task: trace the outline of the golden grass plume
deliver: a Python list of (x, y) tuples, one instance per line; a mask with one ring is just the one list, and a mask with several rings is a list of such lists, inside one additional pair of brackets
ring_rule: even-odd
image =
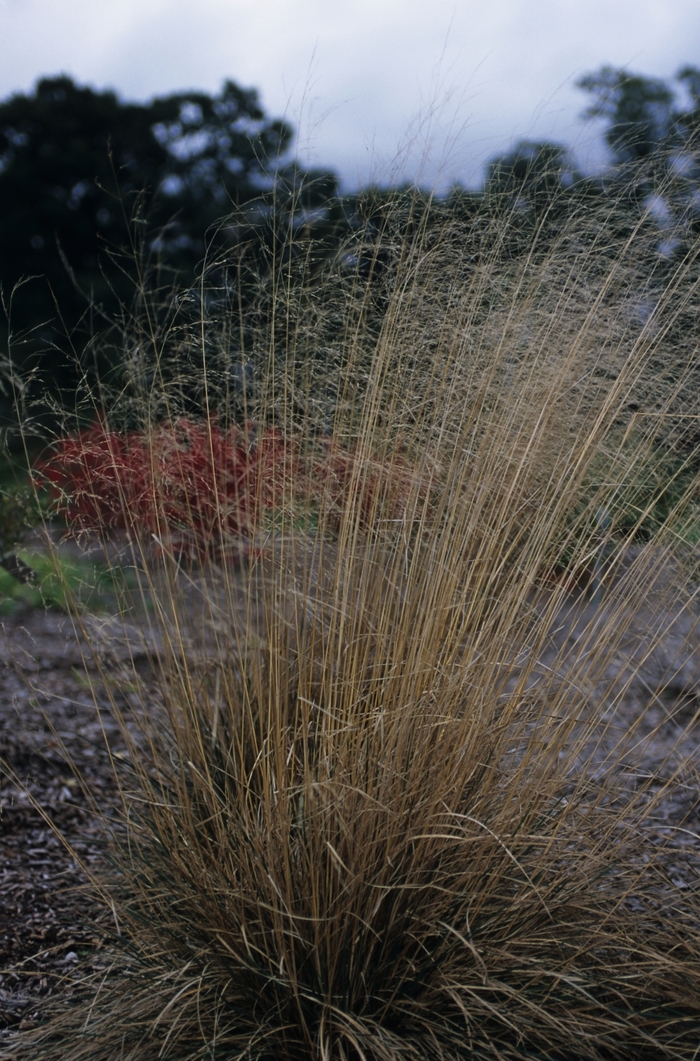
[[(139, 620), (156, 654), (157, 693), (143, 694), (135, 718), (113, 703), (130, 748), (131, 774), (120, 773), (122, 811), (111, 854), (115, 869), (94, 879), (119, 919), (112, 972), (103, 985), (84, 984), (47, 1024), (19, 1036), (1, 1056), (102, 1061), (214, 1058), (307, 1061), (548, 1058), (552, 1061), (697, 1057), (700, 1038), (700, 925), (697, 884), (680, 890), (669, 878), (668, 861), (694, 820), (686, 797), (697, 783), (697, 721), (691, 671), (698, 511), (693, 342), (686, 331), (697, 289), (695, 257), (655, 268), (653, 241), (642, 224), (611, 245), (608, 221), (582, 212), (510, 243), (511, 220), (485, 212), (461, 223), (435, 207), (412, 219), (360, 238), (342, 265), (322, 271), (283, 257), (235, 340), (225, 297), (207, 302), (204, 280), (193, 320), (149, 329), (150, 368), (135, 375), (119, 406), (146, 424), (176, 424), (196, 388), (207, 431), (233, 419), (275, 426), (286, 455), (267, 469), (275, 510), (258, 508), (244, 564), (232, 543), (203, 567), (187, 567), (168, 545), (166, 512), (158, 549), (130, 526), (150, 609)], [(682, 673), (684, 714), (658, 714)], [(329, 470), (329, 453), (343, 453), (342, 490)], [(341, 266), (364, 255), (365, 272)]]

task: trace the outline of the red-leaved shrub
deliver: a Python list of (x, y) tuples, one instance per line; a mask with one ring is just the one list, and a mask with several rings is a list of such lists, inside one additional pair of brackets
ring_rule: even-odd
[(253, 424), (223, 428), (216, 423), (182, 419), (170, 425), (160, 425), (147, 432), (117, 432), (100, 420), (88, 430), (56, 440), (50, 456), (35, 467), (36, 480), (50, 489), (56, 513), (62, 516), (73, 535), (126, 531), (132, 539), (155, 543), (185, 558), (202, 562), (225, 553), (248, 555), (266, 516), (292, 499), (304, 507), (317, 509), (325, 525), (337, 530), (345, 512), (366, 528), (383, 521), (401, 520), (416, 484), (415, 471), (401, 455), (379, 460), (356, 445), (349, 449), (329, 438), (302, 458), (300, 442), (271, 427), (258, 432)]
[(117, 432), (100, 421), (85, 431), (61, 438), (53, 445), (50, 457), (41, 461), (34, 469), (39, 483), (50, 487), (55, 510), (64, 517), (72, 534), (124, 531), (137, 540), (152, 540), (182, 555), (202, 562), (230, 549), (239, 553), (248, 551), (264, 510), (278, 505), (298, 463), (293, 444), (273, 428), (258, 434), (253, 426), (223, 429), (216, 424), (182, 419), (171, 425), (158, 426), (149, 432)]

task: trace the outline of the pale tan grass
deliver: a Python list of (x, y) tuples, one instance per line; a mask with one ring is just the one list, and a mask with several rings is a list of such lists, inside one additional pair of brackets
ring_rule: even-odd
[[(594, 219), (575, 219), (555, 235), (534, 232), (527, 250), (513, 261), (503, 250), (508, 224), (488, 216), (467, 226), (425, 223), (407, 245), (388, 225), (397, 260), (382, 315), (372, 309), (373, 284), (331, 275), (308, 283), (289, 265), (276, 273), (274, 331), (250, 332), (258, 383), (246, 413), (270, 419), (297, 444), (309, 465), (279, 468), (282, 516), (261, 535), (262, 551), (241, 571), (225, 557), (210, 571), (184, 572), (177, 560), (138, 541), (158, 658), (160, 705), (143, 702), (137, 719), (121, 716), (134, 774), (124, 785), (124, 821), (113, 854), (119, 873), (95, 881), (119, 913), (116, 966), (104, 988), (11, 1045), (12, 1056), (83, 1060), (233, 1058), (395, 1061), (414, 1058), (686, 1059), (697, 1056), (700, 1009), (700, 923), (696, 891), (670, 892), (650, 821), (666, 794), (698, 764), (674, 762), (662, 790), (629, 787), (628, 772), (650, 752), (644, 709), (622, 740), (614, 724), (632, 678), (608, 677), (642, 606), (694, 608), (690, 548), (677, 526), (697, 498), (694, 481), (652, 539), (631, 550), (635, 520), (620, 533), (625, 490), (637, 491), (658, 448), (659, 422), (674, 417), (694, 366), (679, 356), (672, 380), (658, 385), (654, 418), (630, 410), (654, 390), (654, 364), (668, 356), (667, 333), (695, 295), (694, 260), (682, 263), (663, 289), (658, 330), (636, 325), (627, 312), (649, 252), (642, 230), (611, 251)], [(334, 439), (356, 454), (344, 503), (304, 489), (328, 422)], [(574, 599), (552, 573), (593, 569), (603, 560), (608, 598), (595, 615), (585, 595)], [(212, 412), (222, 389), (215, 346), (222, 325), (202, 320), (202, 359)], [(156, 408), (178, 413), (177, 385), (156, 396)], [(575, 649), (556, 642), (556, 628), (578, 623)], [(675, 581), (661, 590), (659, 572), (672, 564)]]

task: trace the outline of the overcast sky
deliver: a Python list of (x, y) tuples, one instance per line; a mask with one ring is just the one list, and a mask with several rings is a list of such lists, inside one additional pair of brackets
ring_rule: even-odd
[(604, 159), (597, 125), (586, 127), (578, 117), (587, 100), (574, 86), (578, 77), (606, 63), (669, 79), (684, 64), (700, 65), (700, 0), (0, 0), (0, 97), (30, 89), (39, 76), (64, 72), (96, 88), (114, 87), (124, 99), (139, 100), (182, 89), (218, 90), (225, 77), (259, 90), (267, 114), (287, 117), (298, 131), (297, 152), (302, 161), (335, 168), (348, 190), (371, 180), (415, 179), (442, 187), (456, 180), (473, 186), (482, 180), (485, 162), (523, 137), (555, 139), (573, 145), (581, 164), (598, 168)]

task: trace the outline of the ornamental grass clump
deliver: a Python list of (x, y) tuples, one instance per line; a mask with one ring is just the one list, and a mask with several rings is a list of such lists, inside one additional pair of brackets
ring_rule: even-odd
[[(246, 520), (266, 542), (242, 563), (223, 548), (186, 570), (175, 553), (137, 540), (158, 687), (130, 676), (143, 693), (135, 715), (112, 703), (129, 746), (130, 771), (120, 768), (121, 818), (109, 822), (111, 869), (90, 872), (119, 926), (103, 982), (73, 984), (70, 1002), (11, 1043), (1, 1057), (84, 1061), (257, 1058), (261, 1061), (404, 1061), (423, 1059), (650, 1059), (696, 1057), (700, 1033), (700, 925), (697, 878), (672, 883), (683, 837), (692, 834), (698, 717), (688, 672), (696, 590), (692, 575), (699, 486), (688, 416), (695, 364), (675, 335), (697, 294), (694, 257), (656, 275), (652, 245), (642, 227), (612, 247), (604, 219), (578, 215), (510, 241), (510, 220), (487, 212), (461, 223), (435, 208), (415, 220), (410, 241), (389, 220), (373, 244), (392, 247), (391, 267), (368, 275), (329, 266), (326, 273), (284, 259), (264, 295), (269, 314), (248, 322), (239, 365), (252, 365), (250, 392), (229, 397), (220, 318), (206, 316), (151, 354), (172, 365), (199, 350), (203, 402), (195, 430), (212, 458), (228, 422), (267, 424), (294, 459), (270, 463), (264, 485), (250, 491)], [(654, 467), (671, 449), (684, 477), (671, 512), (648, 529), (660, 488)], [(177, 430), (183, 383), (165, 373), (150, 438)], [(658, 713), (683, 674), (685, 715)], [(641, 324), (633, 312), (638, 296), (654, 289), (654, 316)], [(648, 661), (659, 658), (670, 622), (681, 632), (649, 682)]]

